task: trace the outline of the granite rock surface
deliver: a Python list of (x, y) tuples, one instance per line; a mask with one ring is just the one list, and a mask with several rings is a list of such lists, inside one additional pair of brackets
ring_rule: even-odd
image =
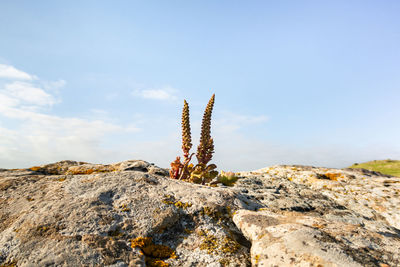
[(0, 266), (221, 266), (400, 266), (400, 178), (360, 170), (315, 168), (306, 166), (274, 166), (251, 172), (242, 172), (237, 175), (241, 178), (231, 187), (220, 185), (212, 186), (193, 184), (168, 178), (168, 171), (142, 160), (132, 160), (114, 164), (104, 165), (72, 161), (64, 161), (26, 169), (10, 170), (0, 169)]

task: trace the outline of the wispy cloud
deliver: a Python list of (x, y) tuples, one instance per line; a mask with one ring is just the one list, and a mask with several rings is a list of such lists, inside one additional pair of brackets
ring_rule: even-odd
[(141, 97), (146, 99), (163, 100), (177, 100), (176, 92), (177, 94), (178, 90), (169, 86), (165, 86), (167, 87), (150, 89), (133, 90), (132, 95)]
[[(116, 156), (121, 153), (104, 148), (104, 136), (111, 134), (131, 133), (141, 130), (131, 123), (123, 126), (108, 121), (102, 118), (92, 118), (88, 119), (76, 117), (63, 117), (44, 113), (54, 105), (59, 103), (55, 95), (59, 89), (66, 85), (66, 81), (47, 81), (36, 79), (21, 81), (20, 76), (12, 78), (9, 74), (6, 78), (0, 78), (0, 159), (1, 167), (21, 167), (34, 164), (41, 164), (58, 160), (69, 159), (99, 162), (111, 159), (110, 155)], [(34, 77), (31, 75), (26, 73), (26, 77)], [(6, 124), (11, 119), (13, 124)]]
[(33, 80), (38, 78), (34, 75), (32, 75), (17, 69), (14, 67), (10, 65), (0, 64), (0, 78), (12, 79), (21, 80)]
[[(66, 85), (66, 81), (47, 81), (37, 78), (25, 72), (21, 72), (27, 75), (0, 75), (0, 168), (25, 167), (68, 159), (104, 163), (128, 159), (141, 159), (153, 162), (162, 167), (169, 167), (170, 162), (180, 153), (180, 134), (179, 119), (164, 119), (156, 124), (160, 129), (166, 125), (176, 125), (176, 130), (163, 133), (158, 137), (154, 137), (154, 120), (148, 120), (148, 114), (135, 114), (130, 121), (123, 124), (117, 124), (111, 111), (100, 109), (89, 109), (85, 117), (64, 117), (49, 113), (52, 107), (60, 103), (56, 93)], [(394, 144), (391, 148), (377, 146), (375, 150), (360, 147), (355, 149), (333, 144), (301, 146), (278, 143), (264, 140), (260, 134), (249, 137), (248, 132), (262, 131), (264, 125), (268, 123), (268, 116), (261, 114), (241, 114), (236, 111), (220, 111), (216, 109), (213, 115), (212, 130), (216, 152), (213, 159), (219, 170), (230, 170), (234, 171), (258, 169), (275, 164), (302, 164), (332, 167), (344, 167), (356, 161), (373, 159), (377, 156), (399, 158), (399, 146)], [(176, 100), (177, 90), (170, 87), (136, 90), (133, 94), (138, 97), (167, 101)], [(201, 113), (197, 121), (192, 121), (193, 153), (195, 151), (200, 133)], [(139, 133), (138, 123), (145, 128), (150, 125), (148, 132)], [(140, 136), (142, 138), (132, 138), (134, 133)]]
[(13, 99), (19, 103), (24, 104), (28, 104), (38, 106), (49, 106), (54, 105), (56, 101), (54, 97), (42, 89), (37, 87), (30, 83), (18, 81), (14, 81), (14, 82), (6, 84), (4, 90), (1, 90), (1, 93)]
[(231, 132), (241, 129), (239, 128), (247, 127), (251, 125), (263, 124), (267, 122), (269, 118), (265, 115), (250, 115), (240, 114), (225, 110), (218, 114), (217, 113), (218, 117), (214, 121), (216, 131), (224, 134), (227, 132)]

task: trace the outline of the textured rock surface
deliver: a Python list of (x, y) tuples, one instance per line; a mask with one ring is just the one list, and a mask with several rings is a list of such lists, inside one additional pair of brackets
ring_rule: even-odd
[(33, 266), (143, 266), (168, 264), (173, 266), (400, 266), (400, 178), (359, 171), (316, 168), (300, 166), (275, 166), (252, 172), (244, 172), (233, 187), (222, 186), (210, 187), (170, 179), (166, 176), (168, 172), (144, 161), (127, 161), (115, 164), (101, 165), (70, 161), (63, 161), (57, 163), (18, 170), (0, 170), (0, 265)]

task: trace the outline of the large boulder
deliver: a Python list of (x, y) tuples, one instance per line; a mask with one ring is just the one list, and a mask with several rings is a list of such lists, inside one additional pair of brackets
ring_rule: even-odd
[(400, 266), (400, 233), (399, 226), (400, 178), (369, 175), (353, 171), (296, 166), (275, 166), (256, 171), (237, 174), (241, 178), (231, 187), (221, 185), (207, 186), (171, 179), (167, 176), (168, 171), (147, 162), (133, 160), (107, 165), (68, 161), (16, 170), (0, 170), (0, 266), (213, 266)]

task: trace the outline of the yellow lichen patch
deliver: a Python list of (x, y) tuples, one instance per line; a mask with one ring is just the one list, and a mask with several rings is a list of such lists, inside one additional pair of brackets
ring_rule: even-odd
[(223, 238), (219, 238), (214, 235), (210, 234), (207, 231), (201, 230), (197, 234), (203, 238), (203, 240), (200, 246), (200, 249), (205, 250), (210, 254), (216, 253), (217, 252), (221, 252), (225, 254), (235, 253), (240, 247), (239, 243), (238, 243), (230, 237), (226, 236)]
[(163, 262), (163, 259), (167, 259), (171, 258), (173, 259), (177, 258), (176, 254), (172, 249), (165, 245), (153, 244), (151, 237), (139, 237), (131, 241), (131, 247), (140, 249), (143, 255), (145, 255), (146, 266), (156, 266), (160, 267), (169, 266), (168, 263)]
[(257, 265), (259, 261), (260, 257), (260, 255), (256, 254), (258, 255), (255, 255), (254, 259), (255, 257), (255, 264)]
[(337, 179), (342, 177), (342, 174), (338, 173), (325, 173), (325, 176), (331, 180), (335, 181), (339, 180)]
[(142, 250), (146, 256), (147, 255), (156, 258), (176, 258), (175, 252), (170, 248), (168, 246), (155, 244), (150, 244), (150, 245), (143, 247)]
[(221, 251), (224, 253), (232, 253), (232, 254), (236, 252), (240, 247), (239, 243), (234, 240), (231, 238), (227, 236), (224, 237), (221, 243)]
[(139, 247), (137, 248), (142, 248), (152, 243), (152, 238), (150, 237), (139, 237), (131, 241), (131, 247), (134, 248)]
[(154, 259), (148, 258), (150, 259), (146, 259), (146, 266), (153, 267), (168, 267), (169, 265), (169, 264), (161, 260)]
[(221, 218), (222, 214), (222, 213), (214, 208), (209, 207), (205, 206), (204, 206), (200, 212), (203, 216), (206, 215), (217, 220), (217, 219)]
[(317, 223), (318, 222), (316, 222), (311, 225), (314, 227), (320, 229), (325, 228), (326, 225)]
[(218, 248), (218, 240), (216, 236), (210, 235), (206, 232), (205, 231), (201, 231), (200, 230), (199, 235), (203, 237), (203, 241), (200, 246), (200, 249), (205, 250), (207, 250), (208, 253), (211, 254)]
[(179, 201), (174, 201), (172, 196), (168, 195), (164, 195), (165, 199), (162, 200), (163, 203), (169, 205), (173, 205), (178, 208), (185, 209), (186, 209), (192, 206), (192, 203)]
[(193, 206), (192, 205), (191, 203), (187, 203), (179, 201), (173, 204), (175, 205), (175, 206), (179, 208), (186, 209), (189, 207)]
[(15, 261), (10, 261), (12, 262), (7, 262), (3, 264), (0, 265), (0, 267), (16, 267), (17, 266), (17, 262)]
[(66, 178), (64, 177), (60, 178), (57, 180), (61, 182), (66, 180)]
[(51, 229), (47, 226), (43, 225), (42, 226), (38, 226), (36, 229), (37, 233), (40, 235), (45, 235), (46, 232), (50, 230)]
[(63, 174), (64, 174), (64, 170), (61, 166), (57, 165), (60, 163), (56, 163), (54, 164), (50, 164), (42, 166), (34, 166), (30, 168), (29, 169), (33, 171), (40, 172), (44, 174), (52, 175)]
[(66, 174), (73, 175), (88, 175), (94, 173), (103, 173), (116, 171), (115, 167), (114, 166), (106, 165), (90, 165), (88, 166), (82, 165), (78, 166), (74, 166), (70, 167), (66, 173)]
[(260, 211), (269, 210), (268, 208), (260, 208), (256, 211)]
[(82, 174), (86, 175), (94, 173), (96, 171), (93, 169), (77, 169), (73, 170), (69, 170), (67, 173), (68, 174), (75, 175)]
[(119, 209), (124, 212), (129, 212), (130, 210), (131, 209), (127, 207), (127, 204), (123, 204), (119, 206)]
[(174, 201), (164, 200), (166, 199), (162, 200), (163, 203), (169, 205), (174, 205)]

